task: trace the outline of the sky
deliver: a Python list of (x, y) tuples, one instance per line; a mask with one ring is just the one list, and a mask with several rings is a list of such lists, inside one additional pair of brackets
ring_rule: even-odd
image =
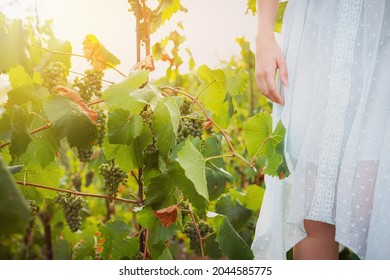
[[(74, 53), (82, 53), (82, 42), (86, 34), (94, 34), (106, 48), (120, 59), (121, 63), (117, 68), (126, 74), (136, 63), (135, 22), (132, 14), (128, 12), (129, 4), (126, 0), (18, 0), (21, 4), (8, 7), (5, 11), (10, 18), (23, 17), (26, 13), (22, 5), (29, 5), (38, 11), (39, 16), (44, 19), (49, 18), (54, 18), (54, 33), (59, 39), (71, 41)], [(185, 48), (190, 48), (197, 66), (205, 64), (213, 68), (218, 67), (220, 60), (227, 60), (231, 55), (239, 54), (240, 50), (234, 38), (243, 36), (250, 41), (253, 50), (256, 25), (256, 17), (246, 13), (246, 0), (181, 0), (182, 5), (188, 9), (187, 13), (180, 12), (174, 15), (171, 20), (156, 32), (151, 38), (152, 44), (167, 36), (172, 30), (177, 29), (177, 23), (181, 22), (185, 28), (181, 33), (186, 36), (186, 41), (183, 45), (183, 56)], [(82, 72), (89, 65), (81, 58), (72, 58), (72, 70)], [(151, 75), (156, 78), (164, 75), (167, 65), (163, 63), (156, 63), (156, 69)], [(123, 78), (113, 71), (106, 71), (106, 78), (116, 82)], [(182, 72), (186, 72), (188, 68), (184, 65)]]

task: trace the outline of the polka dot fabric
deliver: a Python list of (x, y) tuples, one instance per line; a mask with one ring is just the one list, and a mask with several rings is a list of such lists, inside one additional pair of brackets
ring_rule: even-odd
[(286, 106), (274, 104), (273, 117), (274, 126), (281, 119), (287, 130), (285, 140), (285, 152), (291, 175), (283, 180), (273, 177), (265, 176), (266, 190), (252, 248), (257, 259), (285, 259), (285, 253), (307, 235), (303, 225), (304, 219), (320, 221), (336, 225), (336, 240), (351, 249), (362, 259), (390, 259), (390, 182), (390, 1), (370, 0), (290, 0), (285, 13), (282, 32), (283, 38), (282, 49), (285, 55), (289, 74), (289, 85), (285, 87), (276, 79)]

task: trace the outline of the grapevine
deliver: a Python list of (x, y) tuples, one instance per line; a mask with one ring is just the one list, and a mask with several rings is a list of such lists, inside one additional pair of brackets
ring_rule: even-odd
[(121, 169), (116, 165), (102, 164), (99, 168), (99, 173), (103, 176), (108, 196), (112, 197), (116, 197), (117, 196), (119, 184), (125, 182), (125, 181), (128, 177), (128, 175)]
[(190, 114), (183, 117), (182, 120), (181, 124), (180, 124), (177, 136), (177, 142), (179, 143), (183, 141), (189, 136), (192, 135), (190, 136), (201, 138), (203, 133), (203, 120), (200, 115), (196, 112)]
[(201, 249), (200, 242), (204, 243), (204, 239), (203, 238), (214, 232), (214, 231), (211, 225), (205, 221), (204, 220), (200, 220), (197, 225), (202, 238), (202, 240), (200, 240), (200, 238), (197, 232), (193, 221), (188, 221), (184, 227), (184, 231), (183, 231), (190, 240), (190, 249), (195, 251), (197, 254), (201, 254)]
[(67, 82), (66, 75), (66, 68), (64, 64), (62, 62), (58, 61), (51, 61), (46, 67), (43, 71), (42, 76), (44, 81), (43, 84), (46, 87), (52, 92), (54, 92), (56, 87), (59, 86), (65, 86)]
[(105, 135), (106, 135), (106, 122), (107, 116), (103, 111), (99, 111), (98, 113), (97, 122), (96, 120), (98, 131), (98, 136), (97, 145), (100, 147), (102, 147)]
[(102, 71), (100, 71), (93, 69), (88, 69), (84, 72), (84, 76), (80, 79), (77, 77), (75, 78), (73, 86), (79, 89), (79, 94), (81, 98), (85, 101), (90, 101), (93, 95), (98, 96), (96, 97), (101, 97), (102, 81), (104, 74)]
[(28, 229), (32, 229), (34, 227), (37, 215), (39, 208), (35, 200), (27, 200), (28, 205), (30, 210), (31, 216), (31, 218), (29, 222)]
[(81, 162), (89, 162), (91, 159), (92, 154), (93, 156), (93, 148), (89, 148), (91, 149), (77, 149), (77, 152), (78, 158), (80, 161)]
[(75, 232), (80, 229), (82, 223), (82, 219), (80, 215), (82, 209), (85, 201), (84, 200), (81, 196), (76, 195), (68, 193), (58, 193), (58, 194), (55, 200), (62, 208), (65, 216), (66, 222), (72, 232)]

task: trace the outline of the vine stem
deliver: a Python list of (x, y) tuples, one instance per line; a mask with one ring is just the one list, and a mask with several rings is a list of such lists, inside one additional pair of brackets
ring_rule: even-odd
[(104, 64), (112, 69), (124, 77), (128, 77), (127, 76), (116, 68), (108, 64), (107, 63), (97, 59), (96, 58), (88, 57), (84, 55), (72, 53), (59, 51), (53, 50), (47, 48), (34, 43), (30, 44), (33, 46), (41, 49), (54, 54), (65, 55), (71, 56), (84, 58), (88, 60), (93, 60)]
[(104, 102), (104, 100), (100, 98), (98, 99), (96, 99), (91, 101), (86, 104), (88, 106), (94, 105), (100, 103)]
[[(50, 122), (38, 128), (31, 131), (30, 130), (30, 134), (34, 134), (41, 131), (48, 129), (51, 125), (52, 123)], [(12, 143), (9, 141), (7, 141), (1, 144), (0, 145), (0, 149)]]
[(237, 152), (229, 139), (229, 138), (225, 130), (222, 129), (210, 116), (202, 105), (197, 98), (179, 89), (168, 86), (164, 86), (160, 88), (162, 89), (160, 90), (169, 90), (175, 93), (179, 93), (187, 97), (197, 104), (197, 105), (206, 117), (208, 121), (209, 121), (220, 131), (222, 135), (225, 139), (232, 153), (231, 158), (236, 157), (240, 159), (246, 163), (248, 165), (256, 172), (257, 172), (257, 170), (254, 166), (253, 164), (237, 153)]
[(29, 186), (39, 188), (46, 189), (59, 192), (70, 193), (76, 195), (88, 197), (102, 198), (106, 199), (110, 199), (123, 202), (139, 205), (139, 201), (136, 201), (123, 198), (116, 197), (105, 195), (88, 193), (80, 192), (64, 189), (48, 186), (43, 185), (29, 182), (17, 181), (16, 182), (17, 184), (25, 186)]
[(146, 259), (147, 249), (147, 244), (149, 237), (149, 233), (148, 229), (146, 229), (146, 233), (144, 246), (143, 259), (144, 260)]
[(188, 203), (189, 209), (189, 213), (194, 224), (194, 226), (199, 238), (199, 242), (201, 250), (202, 259), (206, 258), (205, 257), (204, 254), (203, 241), (203, 237), (202, 237), (198, 227), (198, 225), (194, 216), (194, 212), (193, 214), (191, 203)]
[(228, 157), (232, 158), (235, 156), (231, 154), (224, 154), (226, 155), (211, 156), (207, 158), (205, 158), (205, 161), (208, 161), (216, 159)]
[[(84, 76), (85, 74), (75, 71), (71, 70), (69, 70), (69, 72), (77, 75)], [(110, 84), (114, 84), (116, 83), (108, 80), (102, 79), (102, 81)]]

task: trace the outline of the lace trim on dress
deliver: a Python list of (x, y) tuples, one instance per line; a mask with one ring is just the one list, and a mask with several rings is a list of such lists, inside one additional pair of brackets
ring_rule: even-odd
[(339, 165), (341, 147), (343, 136), (344, 120), (348, 103), (351, 84), (351, 74), (353, 63), (355, 42), (359, 25), (362, 4), (363, 0), (341, 0), (338, 15), (338, 20), (329, 81), (329, 92), (327, 100), (325, 123), (323, 128), (321, 137), (318, 170), (316, 182), (316, 186), (311, 209), (308, 218), (314, 220), (321, 221), (334, 224), (334, 213), (337, 176)]

